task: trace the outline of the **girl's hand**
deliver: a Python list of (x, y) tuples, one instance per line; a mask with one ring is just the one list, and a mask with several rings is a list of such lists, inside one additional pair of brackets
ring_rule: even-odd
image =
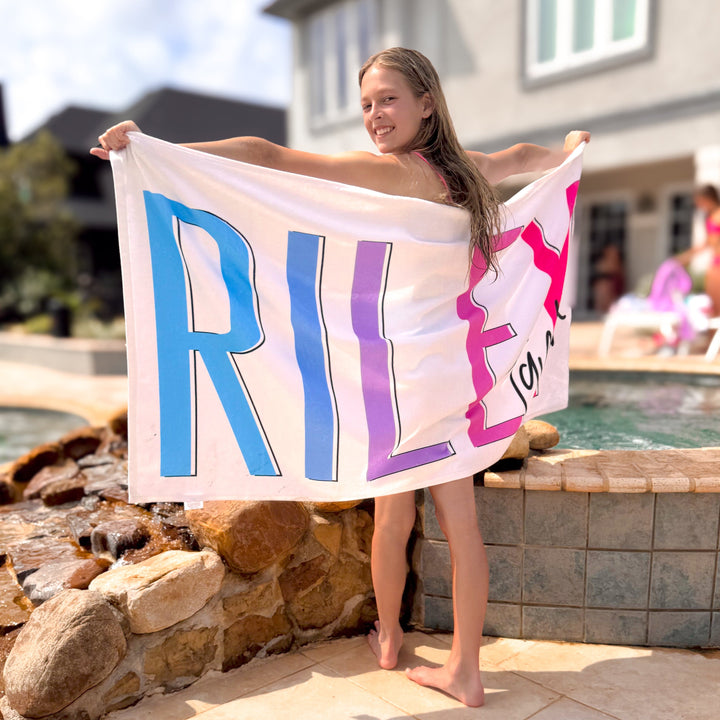
[(564, 152), (569, 154), (583, 142), (589, 142), (591, 137), (590, 133), (586, 131), (581, 131), (575, 130), (567, 134), (564, 144)]
[(104, 160), (109, 160), (109, 151), (114, 150), (120, 150), (126, 147), (129, 143), (128, 132), (135, 131), (140, 132), (140, 128), (132, 121), (127, 120), (120, 123), (106, 130), (98, 139), (101, 147), (91, 148), (90, 153)]

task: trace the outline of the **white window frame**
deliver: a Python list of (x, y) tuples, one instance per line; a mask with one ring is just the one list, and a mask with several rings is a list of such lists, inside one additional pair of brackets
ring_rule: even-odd
[[(361, 113), (357, 75), (359, 69), (367, 58), (360, 45), (360, 12), (367, 12), (369, 20), (369, 48), (370, 54), (378, 49), (380, 36), (378, 0), (340, 0), (314, 13), (307, 18), (306, 33), (308, 68), (308, 90), (310, 127), (314, 129), (349, 120), (357, 120)], [(338, 67), (338, 41), (336, 26), (338, 15), (343, 15), (346, 40), (344, 51), (344, 61), (345, 103), (340, 102)], [(319, 23), (322, 27), (323, 48), (313, 47), (314, 26)], [(324, 107), (319, 107), (316, 101), (318, 94), (317, 82), (323, 82), (322, 91), (324, 98)], [(322, 78), (317, 67), (319, 55), (322, 59)]]
[(604, 63), (641, 54), (650, 48), (650, 26), (651, 0), (636, 0), (635, 17), (635, 32), (633, 36), (620, 40), (612, 40), (613, 0), (595, 0), (594, 28), (594, 41), (592, 47), (586, 50), (578, 51), (573, 50), (574, 9), (574, 0), (557, 0), (556, 53), (553, 59), (542, 62), (537, 61), (538, 53), (540, 0), (525, 0), (525, 76), (530, 81), (550, 78), (583, 68), (596, 66)]

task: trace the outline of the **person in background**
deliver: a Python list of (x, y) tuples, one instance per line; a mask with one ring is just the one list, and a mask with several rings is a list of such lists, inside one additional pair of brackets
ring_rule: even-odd
[(703, 268), (705, 276), (704, 285), (705, 293), (709, 296), (712, 303), (712, 316), (720, 316), (720, 194), (715, 186), (707, 184), (698, 188), (694, 195), (695, 207), (705, 215), (705, 242), (678, 255), (676, 259), (683, 265), (688, 266), (701, 255), (708, 255), (708, 261), (706, 268)]

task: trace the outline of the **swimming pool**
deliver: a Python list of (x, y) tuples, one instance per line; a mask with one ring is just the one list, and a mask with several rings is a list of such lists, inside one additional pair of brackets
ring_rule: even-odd
[(56, 440), (70, 430), (87, 424), (86, 420), (79, 416), (69, 413), (45, 409), (6, 407), (0, 407), (0, 465), (13, 461), (36, 446), (42, 443)]
[(720, 446), (720, 376), (702, 376), (632, 372), (571, 372), (569, 405), (567, 409), (542, 417), (559, 429), (561, 440), (560, 447), (606, 450), (650, 450), (657, 449), (711, 447)]

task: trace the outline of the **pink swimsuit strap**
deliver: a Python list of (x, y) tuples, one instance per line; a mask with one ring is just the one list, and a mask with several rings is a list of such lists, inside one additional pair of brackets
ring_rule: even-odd
[(449, 200), (451, 197), (451, 193), (446, 181), (442, 174), (418, 151), (413, 151), (412, 154), (416, 155), (428, 165), (436, 174), (439, 178), (443, 184), (446, 190), (448, 198)]
[(709, 234), (713, 234), (720, 233), (720, 223), (715, 221), (712, 217), (706, 217), (706, 230)]

